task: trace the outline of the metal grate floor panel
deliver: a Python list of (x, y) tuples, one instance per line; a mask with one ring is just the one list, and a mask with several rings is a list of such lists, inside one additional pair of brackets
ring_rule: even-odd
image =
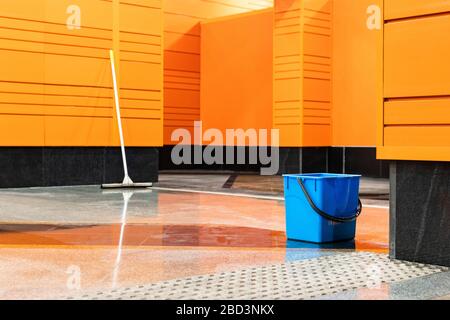
[(160, 282), (136, 287), (97, 292), (76, 297), (71, 297), (67, 299), (133, 300), (142, 299), (147, 300), (156, 299), (183, 300), (187, 299), (202, 300), (231, 300), (276, 299), (291, 300), (312, 299), (354, 289), (368, 287), (375, 287), (383, 283), (391, 283), (421, 277), (449, 270), (445, 268), (421, 264), (390, 260), (387, 255), (361, 252), (352, 252), (281, 264), (256, 267), (221, 273), (197, 276)]

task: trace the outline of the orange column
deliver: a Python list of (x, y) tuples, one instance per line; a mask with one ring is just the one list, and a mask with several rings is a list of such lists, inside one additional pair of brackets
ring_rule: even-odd
[(332, 1), (326, 0), (302, 0), (284, 1), (275, 1), (274, 30), (274, 89), (273, 118), (274, 128), (280, 129), (280, 145), (284, 147), (325, 146), (331, 145), (331, 121), (332, 91), (331, 87), (332, 55)]

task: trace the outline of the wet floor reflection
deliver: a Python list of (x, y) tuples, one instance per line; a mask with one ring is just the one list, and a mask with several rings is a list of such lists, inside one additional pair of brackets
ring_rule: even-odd
[(134, 192), (126, 191), (122, 192), (123, 200), (123, 204), (121, 218), (121, 222), (119, 239), (117, 251), (117, 255), (113, 271), (112, 288), (116, 288), (117, 284), (120, 267), (121, 259), (122, 257), (123, 241), (125, 233), (125, 229), (127, 221), (127, 215), (128, 205), (131, 198), (134, 194)]
[(330, 244), (317, 244), (287, 240), (284, 232), (271, 230), (245, 227), (202, 225), (164, 225), (126, 224), (126, 214), (122, 224), (75, 226), (31, 225), (0, 225), (0, 245), (54, 245), (95, 246), (138, 246), (147, 247), (151, 246), (222, 247), (251, 248), (272, 248), (342, 250), (355, 250), (382, 251), (387, 250), (387, 244), (369, 243), (357, 240)]
[(243, 247), (266, 248), (276, 247), (281, 248), (286, 246), (285, 232), (245, 227), (199, 225), (165, 225), (127, 224), (122, 224), (79, 226), (69, 226), (15, 225), (0, 226), (0, 245), (76, 245), (99, 246), (187, 246), (218, 247)]
[[(14, 190), (0, 193), (0, 200), (7, 202), (7, 206), (16, 210), (2, 210), (2, 218), (11, 221), (27, 221), (27, 223), (0, 222), (0, 245), (20, 245), (113, 246), (118, 248), (117, 259), (119, 264), (123, 246), (203, 247), (268, 248), (363, 250), (388, 252), (388, 215), (386, 209), (365, 208), (358, 222), (356, 241), (318, 246), (311, 244), (286, 240), (284, 229), (284, 205), (282, 201), (277, 201), (204, 194), (194, 194), (179, 192), (166, 192), (147, 189), (133, 191), (115, 190), (101, 191), (96, 187), (73, 187), (75, 188)], [(14, 198), (23, 197), (21, 204), (14, 207)]]
[(355, 250), (356, 248), (356, 244), (355, 240), (337, 242), (335, 243), (328, 243), (320, 244), (305, 242), (291, 240), (287, 240), (286, 245), (287, 248), (292, 249), (319, 249), (330, 250), (334, 249), (347, 250)]

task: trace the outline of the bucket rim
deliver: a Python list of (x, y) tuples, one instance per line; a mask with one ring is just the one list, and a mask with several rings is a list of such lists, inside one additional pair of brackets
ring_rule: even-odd
[(319, 173), (312, 173), (308, 174), (284, 174), (283, 177), (294, 178), (314, 179), (315, 180), (329, 179), (356, 178), (361, 178), (362, 176), (363, 175), (351, 174), (339, 174)]

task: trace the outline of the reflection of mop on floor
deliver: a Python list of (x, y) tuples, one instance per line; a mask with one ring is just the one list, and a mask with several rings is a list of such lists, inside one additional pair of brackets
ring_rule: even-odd
[(113, 193), (121, 193), (123, 197), (123, 204), (121, 218), (121, 224), (119, 240), (116, 258), (114, 265), (112, 279), (112, 288), (116, 288), (119, 274), (122, 256), (124, 236), (125, 234), (125, 230), (127, 222), (127, 218), (128, 206), (130, 200), (134, 194), (139, 192), (142, 193), (152, 193), (152, 190), (144, 190), (142, 191), (105, 191), (104, 194)]
[(129, 201), (133, 195), (133, 192), (123, 192), (123, 204), (121, 220), (121, 224), (120, 235), (119, 239), (117, 255), (116, 260), (114, 266), (112, 284), (112, 288), (116, 288), (117, 284), (117, 282), (120, 266), (122, 254), (123, 242), (124, 234), (126, 225), (128, 205)]
[(118, 124), (121, 148), (122, 159), (124, 170), (124, 179), (122, 183), (108, 184), (102, 184), (102, 188), (106, 189), (113, 188), (143, 188), (152, 187), (152, 183), (134, 183), (129, 176), (126, 156), (121, 117), (119, 96), (116, 76), (115, 65), (115, 61), (114, 54), (113, 50), (110, 50), (110, 58), (113, 82), (115, 107)]

